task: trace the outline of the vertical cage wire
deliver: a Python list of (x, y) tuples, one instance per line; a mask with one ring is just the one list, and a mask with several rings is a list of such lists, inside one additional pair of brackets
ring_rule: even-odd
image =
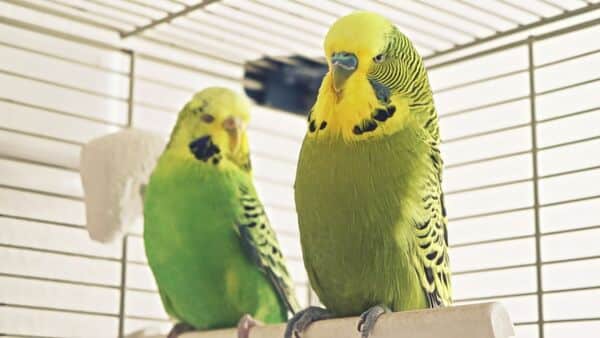
[(536, 290), (538, 319), (538, 338), (544, 338), (543, 294), (542, 279), (541, 235), (540, 218), (539, 188), (538, 165), (537, 127), (536, 106), (535, 71), (534, 48), (535, 39), (533, 36), (528, 38), (527, 42), (528, 58), (529, 93), (530, 113), (530, 118), (531, 140), (532, 144), (531, 148), (532, 166), (533, 205), (535, 234), (535, 252), (536, 274)]
[(122, 241), (122, 250), (120, 263), (121, 265), (121, 270), (119, 291), (120, 295), (119, 302), (119, 313), (118, 334), (118, 338), (123, 338), (125, 329), (126, 307), (125, 307), (127, 287), (127, 271), (128, 253), (127, 255), (128, 247), (127, 245), (128, 241), (128, 234), (124, 234)]

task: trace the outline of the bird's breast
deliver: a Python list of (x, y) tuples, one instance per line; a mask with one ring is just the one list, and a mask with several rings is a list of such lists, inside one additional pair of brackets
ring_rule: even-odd
[(379, 228), (396, 223), (402, 206), (423, 183), (429, 162), (427, 149), (409, 129), (389, 137), (350, 143), (341, 141), (323, 140), (308, 138), (304, 141), (298, 165), (295, 187), (296, 204), (301, 221), (305, 219), (300, 225), (310, 227), (314, 226), (323, 227), (341, 223), (348, 227), (350, 232), (352, 227), (377, 223)]
[[(308, 139), (304, 142), (297, 171), (295, 194), (303, 252), (310, 274), (317, 277), (322, 287), (330, 290), (326, 294), (345, 299), (366, 299), (369, 295), (364, 295), (348, 281), (353, 280), (357, 283), (372, 283), (373, 276), (380, 276), (380, 283), (389, 283), (390, 279), (401, 274), (398, 269), (405, 269), (408, 259), (403, 263), (398, 262), (406, 255), (409, 244), (405, 232), (410, 230), (415, 193), (423, 181), (426, 151), (409, 130), (404, 134), (370, 142), (349, 143), (339, 142), (322, 142), (318, 140)], [(380, 269), (387, 266), (386, 270)]]

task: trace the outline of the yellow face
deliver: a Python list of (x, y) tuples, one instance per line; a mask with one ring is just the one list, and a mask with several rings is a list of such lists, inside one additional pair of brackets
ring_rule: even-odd
[[(249, 101), (243, 96), (225, 88), (211, 87), (196, 94), (186, 105), (180, 113), (176, 126), (171, 137), (169, 148), (178, 153), (187, 157), (193, 157), (197, 159), (207, 161), (213, 157), (227, 158), (235, 162), (246, 160), (248, 149), (246, 130), (249, 120)], [(219, 160), (213, 160), (218, 164)]]
[(399, 91), (393, 92), (382, 84), (375, 82), (384, 74), (392, 83), (399, 73), (388, 69), (403, 69), (404, 65), (400, 55), (403, 51), (399, 48), (405, 45), (406, 38), (397, 31), (392, 23), (378, 14), (366, 12), (357, 12), (341, 18), (332, 25), (325, 39), (324, 48), (329, 67), (329, 71), (323, 79), (317, 100), (309, 118), (309, 136), (340, 137), (347, 141), (358, 141), (391, 134), (410, 123), (409, 100)]
[(332, 72), (335, 72), (334, 60), (342, 53), (350, 54), (355, 56), (357, 60), (357, 66), (352, 76), (357, 75), (357, 77), (366, 76), (367, 72), (371, 69), (378, 55), (382, 53), (386, 46), (386, 38), (385, 33), (391, 30), (393, 26), (388, 20), (378, 14), (366, 12), (357, 12), (341, 18), (333, 24), (325, 38), (324, 49), (329, 66)]

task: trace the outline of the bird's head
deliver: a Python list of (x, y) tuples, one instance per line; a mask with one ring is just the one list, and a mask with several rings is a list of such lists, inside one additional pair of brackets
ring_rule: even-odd
[[(329, 115), (316, 117), (327, 121), (326, 125), (339, 132), (346, 138), (354, 138), (363, 139), (367, 136), (383, 134), (387, 134), (397, 129), (406, 122), (409, 104), (416, 94), (415, 88), (426, 83), (428, 88), (427, 76), (420, 57), (408, 38), (397, 29), (389, 20), (378, 14), (367, 12), (357, 12), (338, 19), (329, 30), (324, 41), (324, 49), (329, 69), (322, 83), (318, 99), (313, 111), (330, 111), (322, 114)], [(319, 130), (320, 121), (316, 121), (314, 129)]]
[(222, 159), (227, 159), (240, 166), (249, 166), (247, 137), (246, 130), (249, 120), (249, 113), (250, 105), (248, 99), (244, 96), (226, 88), (210, 87), (196, 93), (180, 112), (167, 149), (175, 153), (207, 163), (218, 165)]
[(347, 82), (351, 80), (363, 81), (368, 80), (373, 80), (397, 93), (409, 94), (411, 78), (409, 76), (422, 68), (422, 61), (409, 39), (403, 34), (387, 19), (379, 14), (368, 12), (357, 12), (341, 18), (332, 25), (325, 39), (324, 47), (332, 79), (332, 87), (335, 92), (342, 95)]

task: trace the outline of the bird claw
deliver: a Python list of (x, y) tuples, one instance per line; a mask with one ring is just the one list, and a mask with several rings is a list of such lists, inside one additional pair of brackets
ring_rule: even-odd
[(326, 319), (331, 318), (331, 314), (326, 310), (319, 307), (311, 306), (297, 313), (288, 321), (285, 333), (283, 338), (299, 338), (302, 336), (300, 334), (306, 330), (310, 324), (316, 321), (322, 320)]
[(361, 338), (368, 338), (372, 332), (374, 328), (376, 322), (379, 317), (384, 314), (392, 311), (384, 305), (376, 305), (364, 312), (360, 315), (359, 320), (357, 326), (358, 331), (361, 333)]
[(193, 331), (196, 329), (192, 326), (186, 323), (178, 323), (173, 326), (173, 327), (169, 333), (168, 332), (167, 338), (177, 338), (182, 334), (186, 332)]
[(238, 323), (237, 328), (237, 334), (238, 338), (248, 338), (249, 336), (250, 329), (256, 326), (263, 325), (263, 323), (254, 319), (250, 314), (246, 314), (241, 317), (241, 318)]

